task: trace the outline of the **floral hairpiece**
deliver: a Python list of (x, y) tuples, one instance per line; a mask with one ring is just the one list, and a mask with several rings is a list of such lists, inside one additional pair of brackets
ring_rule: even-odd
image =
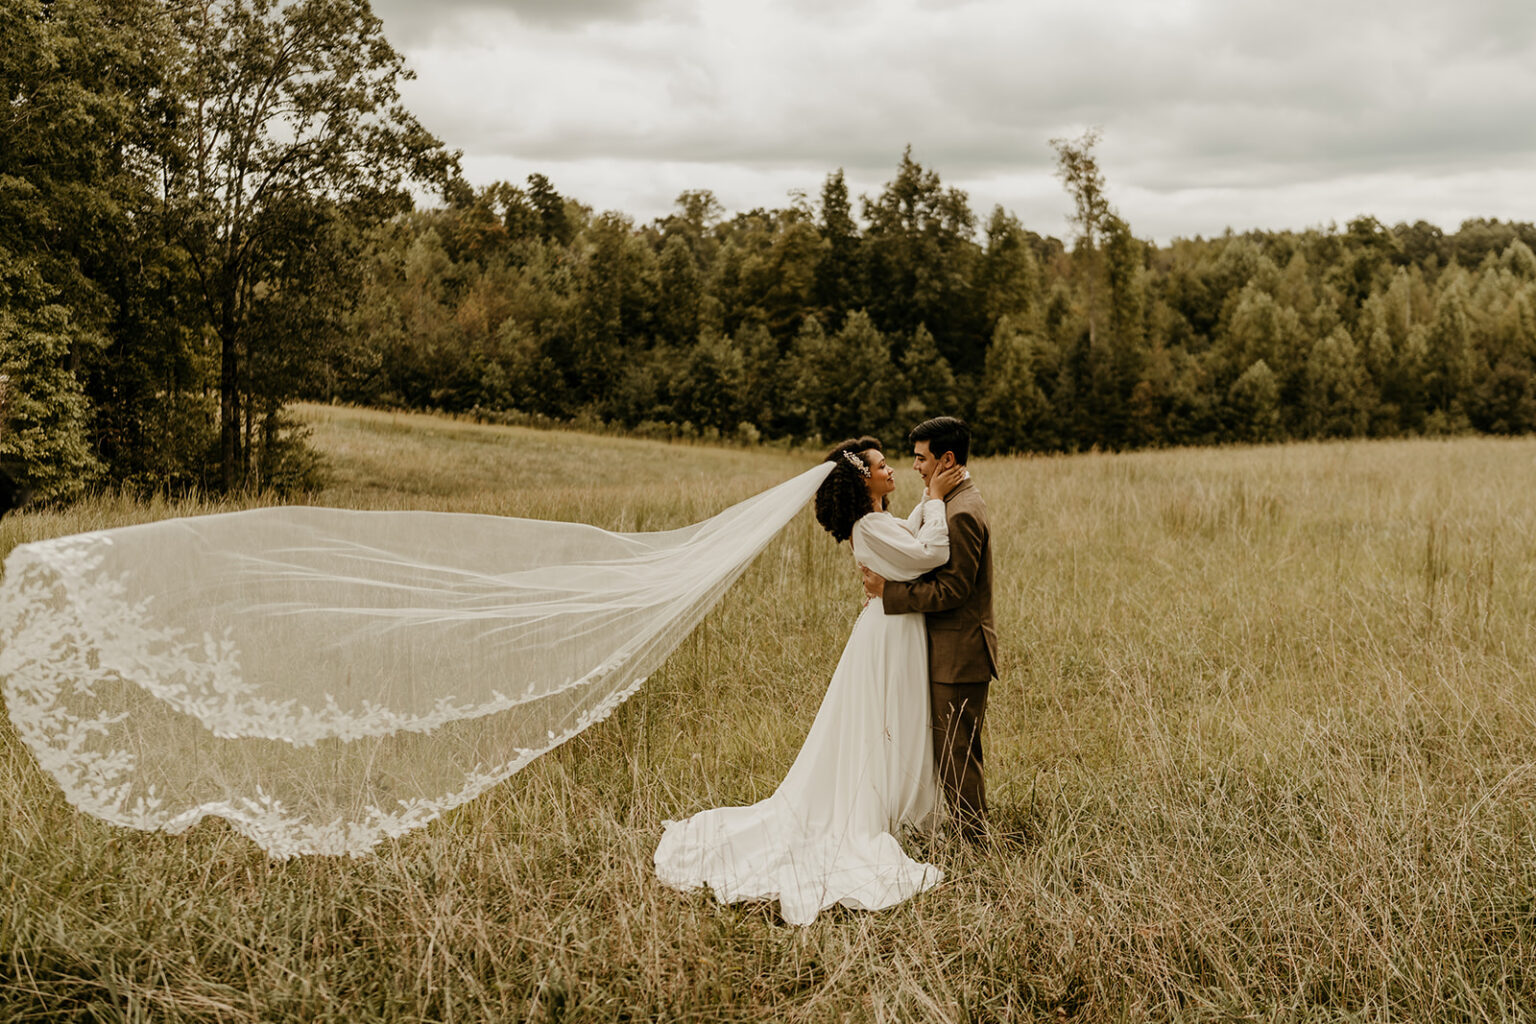
[(861, 458), (852, 451), (846, 450), (842, 453), (845, 460), (857, 470), (863, 477), (868, 478), (870, 475), (870, 470), (868, 464)]

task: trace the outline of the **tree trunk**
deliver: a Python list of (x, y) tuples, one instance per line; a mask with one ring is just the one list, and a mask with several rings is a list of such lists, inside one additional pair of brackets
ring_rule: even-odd
[(238, 474), (241, 452), (238, 353), (234, 337), (234, 327), (227, 317), (221, 335), (220, 420), (222, 488), (227, 493), (233, 492), (239, 482)]
[(255, 440), (254, 436), (255, 420), (255, 396), (248, 392), (243, 395), (244, 417), (244, 446), (242, 452), (241, 483), (245, 488), (255, 489), (256, 484), (252, 470), (252, 462)]
[(257, 476), (260, 486), (267, 487), (276, 469), (276, 456), (278, 444), (278, 405), (270, 400), (265, 402), (261, 428), (261, 446), (260, 457), (257, 463)]
[(242, 372), (237, 305), (238, 297), (237, 276), (227, 265), (222, 276), (221, 300), (219, 304), (219, 334), (221, 345), (220, 388), (220, 410), (222, 481), (224, 493), (232, 493), (245, 483), (247, 454), (242, 443)]

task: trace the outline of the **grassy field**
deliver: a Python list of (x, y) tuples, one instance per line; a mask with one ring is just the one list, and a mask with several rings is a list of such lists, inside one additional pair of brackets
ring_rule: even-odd
[[(803, 512), (638, 695), (611, 718), (487, 795), (363, 860), (310, 858), (277, 863), (215, 821), (177, 837), (119, 830), (73, 812), (4, 722), (0, 729), (0, 1020), (245, 1021), (535, 1021), (1522, 1020), (1536, 1009), (1536, 440), (1464, 439), (982, 461), (972, 467), (994, 520), (1003, 670), (988, 707), (989, 780), (996, 824), (1010, 835), (988, 848), (923, 847), (948, 874), (942, 887), (879, 915), (832, 910), (806, 930), (783, 926), (771, 906), (724, 906), (658, 886), (648, 865), (664, 819), (769, 794), (796, 751), (859, 604), (851, 563)], [(814, 455), (656, 444), (314, 407), (304, 409), (334, 480), (313, 502), (367, 508), (429, 508), (584, 520), (621, 529), (661, 529), (696, 520), (807, 467)], [(0, 520), (0, 554), (28, 539), (211, 509), (208, 505), (99, 499), (68, 511), (29, 513)], [(906, 472), (895, 504), (905, 511), (918, 489)]]

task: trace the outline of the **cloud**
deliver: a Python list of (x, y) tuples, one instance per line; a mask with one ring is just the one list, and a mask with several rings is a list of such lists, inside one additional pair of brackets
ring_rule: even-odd
[(407, 49), (444, 37), (473, 35), (476, 22), (483, 18), (510, 18), (527, 25), (570, 29), (591, 24), (630, 23), (675, 12), (682, 8), (675, 0), (435, 0), (432, 4), (417, 0), (374, 0), (372, 8), (385, 24), (387, 37), (398, 47)]
[[(976, 199), (997, 190), (1019, 201), (1056, 192), (1050, 138), (1102, 126), (1101, 160), (1115, 201), (1163, 211), (1150, 216), (1196, 218), (1204, 204), (1242, 213), (1241, 197), (1266, 194), (1265, 217), (1339, 208), (1352, 201), (1423, 201), (1425, 218), (1445, 217), (1476, 199), (1519, 211), (1518, 201), (1479, 186), (1479, 175), (1501, 188), (1536, 169), (1536, 5), (1523, 0), (1472, 0), (1453, 6), (1430, 0), (1313, 0), (1257, 5), (1198, 0), (1063, 2), (883, 0), (838, 4), (807, 0), (593, 0), (503, 5), (457, 0), (449, 8), (454, 25), (405, 48), (420, 76), (406, 96), (416, 113), (476, 168), (561, 168), (592, 191), (560, 187), (601, 208), (650, 197), (692, 175), (684, 187), (759, 197), (746, 205), (780, 205), (785, 182), (813, 190), (838, 166), (873, 189), (889, 178), (904, 146)], [(668, 202), (629, 209), (644, 219), (665, 209)]]

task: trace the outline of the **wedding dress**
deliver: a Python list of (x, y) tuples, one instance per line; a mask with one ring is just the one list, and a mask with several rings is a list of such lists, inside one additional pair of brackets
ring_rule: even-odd
[[(903, 824), (927, 825), (937, 806), (929, 717), (927, 637), (922, 614), (886, 615), (879, 601), (870, 601), (857, 618), (804, 743), (782, 782), (769, 798), (751, 805), (709, 809), (681, 821), (668, 821), (654, 857), (656, 875), (665, 884), (686, 892), (707, 885), (721, 903), (778, 899), (784, 921), (804, 926), (833, 903), (867, 911), (890, 907), (941, 882), (941, 870), (906, 856), (895, 835)], [(911, 580), (948, 559), (948, 533), (942, 500), (921, 501), (905, 523), (885, 512), (865, 515), (853, 526), (852, 545), (858, 563), (891, 580)]]
[(278, 857), (317, 853), (360, 855), (462, 804), (611, 713), (682, 640), (826, 478), (832, 464), (824, 462), (701, 523), (660, 533), (615, 533), (582, 524), (464, 514), (287, 507), (183, 518), (22, 544), (9, 554), (0, 591), (0, 672), (7, 711), (21, 739), (75, 807), (116, 824), (178, 833), (212, 814)]

